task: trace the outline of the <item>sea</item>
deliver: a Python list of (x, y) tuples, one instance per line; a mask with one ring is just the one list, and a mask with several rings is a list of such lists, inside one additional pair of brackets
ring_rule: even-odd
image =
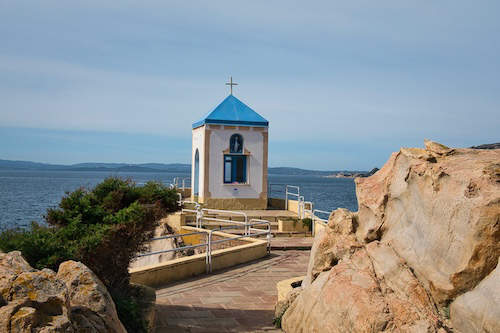
[[(175, 177), (190, 177), (188, 173), (154, 172), (119, 172), (97, 171), (63, 171), (41, 170), (0, 170), (0, 230), (17, 227), (22, 228), (28, 228), (32, 221), (44, 223), (43, 217), (48, 208), (56, 207), (66, 192), (82, 187), (91, 188), (109, 176), (116, 176), (124, 178), (130, 178), (139, 185), (151, 180), (158, 181), (168, 185), (174, 182)], [(357, 210), (354, 180), (350, 178), (325, 178), (321, 176), (269, 174), (269, 181), (271, 188), (270, 197), (285, 198), (285, 185), (299, 186), (300, 194), (307, 201), (313, 202), (315, 209), (330, 211), (340, 207), (346, 208), (352, 211)], [(295, 187), (290, 191), (296, 191)]]

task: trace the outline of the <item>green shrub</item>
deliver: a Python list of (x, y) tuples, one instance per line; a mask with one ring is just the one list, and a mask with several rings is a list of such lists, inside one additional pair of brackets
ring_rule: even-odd
[(303, 226), (307, 227), (309, 231), (312, 231), (312, 219), (310, 218), (304, 218), (300, 221), (302, 221)]
[(128, 332), (144, 333), (148, 333), (148, 324), (144, 318), (142, 311), (141, 305), (134, 295), (131, 295), (119, 293), (113, 293), (112, 295), (116, 308), (118, 314), (122, 323), (126, 328)]
[[(92, 189), (81, 188), (65, 195), (57, 208), (48, 209), (45, 219), (48, 225), (43, 226), (34, 222), (29, 230), (14, 229), (5, 231), (0, 234), (0, 249), (4, 251), (20, 250), (28, 262), (36, 269), (49, 268), (57, 270), (60, 263), (67, 260), (75, 260), (84, 263), (99, 277), (113, 295), (120, 295), (117, 306), (120, 318), (124, 321), (124, 326), (131, 319), (136, 318), (134, 303), (127, 294), (130, 279), (128, 268), (130, 262), (138, 252), (143, 251), (148, 240), (152, 238), (157, 221), (168, 213), (177, 210), (177, 195), (175, 191), (157, 182), (149, 182), (142, 186), (137, 186), (134, 182), (110, 176)], [(139, 331), (130, 325), (130, 331)]]

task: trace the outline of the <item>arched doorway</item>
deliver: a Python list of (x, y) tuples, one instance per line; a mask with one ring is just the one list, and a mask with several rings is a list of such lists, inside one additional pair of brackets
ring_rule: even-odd
[(198, 196), (199, 194), (199, 152), (197, 148), (195, 153), (194, 172), (194, 185), (193, 192), (195, 196)]

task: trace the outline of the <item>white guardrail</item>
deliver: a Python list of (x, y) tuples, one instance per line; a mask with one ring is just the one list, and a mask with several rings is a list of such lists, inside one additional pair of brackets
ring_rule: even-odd
[[(258, 237), (266, 234), (267, 244), (267, 252), (270, 253), (271, 226), (269, 221), (257, 219), (251, 219), (248, 223), (244, 223), (244, 225), (234, 225), (211, 230), (194, 232), (182, 234), (177, 234), (158, 237), (152, 239), (152, 241), (175, 238), (181, 238), (184, 236), (188, 236), (204, 234), (206, 235), (206, 242), (194, 245), (189, 245), (176, 248), (144, 253), (137, 255), (138, 258), (143, 257), (172, 252), (176, 252), (201, 247), (205, 247), (206, 260), (206, 272), (208, 273), (212, 272), (212, 255), (213, 245), (248, 237)], [(217, 240), (213, 240), (213, 234), (217, 231), (238, 229), (244, 227), (250, 233), (243, 235), (234, 235), (236, 236)], [(267, 225), (267, 229), (251, 228), (258, 225)], [(223, 222), (234, 223), (237, 221), (225, 220)]]
[[(189, 177), (183, 177), (185, 178), (179, 177), (174, 177), (173, 182), (170, 186), (172, 188), (178, 188), (182, 190), (189, 188), (190, 188), (190, 182), (191, 178)], [(189, 184), (189, 186), (186, 186), (186, 184)], [(178, 186), (181, 185), (183, 186)]]
[(327, 219), (323, 219), (317, 216), (318, 213), (321, 214), (329, 216), (331, 212), (320, 210), (314, 209), (312, 213), (312, 234), (314, 237), (315, 233), (315, 226), (316, 222), (322, 223), (323, 225), (327, 226), (328, 224), (328, 217)]
[[(286, 185), (285, 190), (285, 210), (288, 210), (288, 197), (291, 196), (295, 196), (299, 202), (300, 196), (300, 187), (298, 186), (290, 185)], [(290, 189), (294, 189), (297, 191), (296, 193), (292, 192), (290, 192)]]

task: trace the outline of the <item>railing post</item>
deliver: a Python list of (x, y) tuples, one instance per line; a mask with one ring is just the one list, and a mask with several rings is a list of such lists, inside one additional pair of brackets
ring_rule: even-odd
[(286, 190), (285, 191), (285, 210), (288, 210), (288, 187), (289, 186), (285, 185)]
[(270, 254), (271, 248), (271, 236), (272, 238), (271, 231), (271, 225), (269, 221), (268, 228), (268, 232), (266, 238), (267, 236), (267, 253)]
[(212, 248), (212, 234), (214, 230), (211, 230), (209, 233), (208, 243), (209, 259), (209, 271), (211, 274), (212, 270), (212, 254), (211, 256)]
[(248, 218), (246, 214), (245, 213), (244, 219), (245, 217), (245, 227), (244, 231), (246, 236), (250, 235), (249, 234)]
[(209, 267), (209, 255), (210, 257), (209, 248), (209, 233), (206, 233), (206, 273), (208, 274), (210, 272)]
[(203, 212), (200, 205), (199, 205), (195, 208), (197, 209), (196, 218), (196, 226), (197, 228), (201, 228), (202, 226)]
[(311, 231), (313, 238), (315, 235), (315, 215), (313, 209), (312, 211), (312, 217), (311, 221), (312, 225), (312, 229)]

